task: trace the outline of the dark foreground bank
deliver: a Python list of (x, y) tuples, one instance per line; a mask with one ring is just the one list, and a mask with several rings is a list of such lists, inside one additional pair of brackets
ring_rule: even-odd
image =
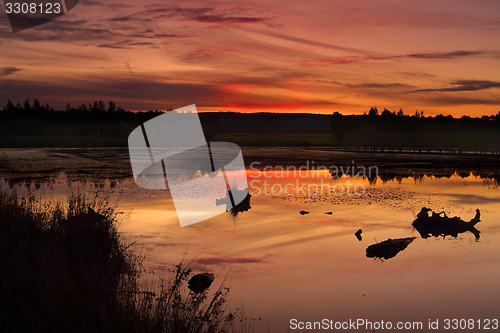
[(159, 292), (142, 291), (137, 281), (141, 270), (141, 261), (122, 240), (117, 230), (116, 211), (104, 200), (96, 198), (89, 199), (82, 195), (73, 195), (63, 204), (43, 201), (31, 196), (20, 196), (10, 192), (0, 191), (0, 332), (222, 332), (231, 331), (234, 314), (227, 311), (228, 288), (219, 287), (195, 293), (186, 288), (192, 274), (188, 263), (178, 265)]

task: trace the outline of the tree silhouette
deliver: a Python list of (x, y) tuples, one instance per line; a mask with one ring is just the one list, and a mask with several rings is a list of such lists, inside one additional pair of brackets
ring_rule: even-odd
[(375, 107), (371, 107), (369, 111), (368, 116), (378, 116), (378, 110), (376, 106)]

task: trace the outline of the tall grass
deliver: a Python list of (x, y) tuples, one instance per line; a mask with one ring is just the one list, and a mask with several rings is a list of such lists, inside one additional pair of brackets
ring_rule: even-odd
[(83, 195), (71, 195), (65, 203), (46, 202), (32, 196), (21, 196), (11, 192), (0, 191), (0, 332), (187, 332), (223, 332), (231, 330), (234, 314), (227, 311), (227, 300), (229, 289), (221, 287), (213, 292), (195, 293), (187, 289), (186, 282), (192, 274), (189, 262), (177, 265), (158, 293), (141, 290), (138, 281), (141, 270), (141, 261), (122, 240), (117, 229), (117, 215), (115, 209), (105, 200), (98, 197), (89, 198)]

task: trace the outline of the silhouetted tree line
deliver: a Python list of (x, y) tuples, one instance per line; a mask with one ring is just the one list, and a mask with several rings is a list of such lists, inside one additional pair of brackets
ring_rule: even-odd
[(416, 111), (414, 115), (405, 115), (402, 109), (396, 112), (385, 109), (380, 115), (376, 107), (372, 107), (369, 112), (362, 115), (343, 115), (336, 111), (331, 117), (331, 132), (334, 145), (345, 147), (362, 147), (368, 150), (372, 149), (394, 151), (410, 148), (420, 151), (432, 151), (436, 152), (453, 151), (459, 153), (469, 151), (473, 152), (500, 151), (500, 112), (495, 115), (473, 118), (466, 116), (455, 118), (450, 115), (424, 116), (423, 111)]
[[(65, 111), (57, 111), (49, 105), (40, 103), (36, 98), (32, 103), (27, 99), (23, 104), (19, 102), (15, 103), (9, 100), (0, 113), (0, 146), (7, 147), (80, 147), (111, 146), (126, 147), (128, 136), (132, 130), (144, 122), (164, 113), (164, 111), (154, 110), (142, 112), (134, 112), (125, 110), (112, 101), (106, 103), (101, 100), (75, 107), (68, 103)], [(216, 134), (217, 122), (212, 115), (201, 116), (207, 139)], [(171, 111), (172, 107), (166, 110)]]
[[(493, 151), (500, 152), (500, 112), (496, 115), (473, 118), (466, 116), (454, 119), (451, 115), (425, 116), (423, 111), (417, 111), (412, 115), (404, 114), (403, 110), (391, 111), (385, 108), (380, 114), (376, 107), (372, 107), (368, 112), (362, 115), (343, 115), (336, 111), (330, 118), (331, 145), (337, 147), (395, 151), (407, 149), (422, 151), (444, 152), (451, 151), (459, 153), (467, 151), (480, 152)], [(139, 112), (127, 111), (112, 101), (106, 103), (100, 100), (74, 107), (68, 103), (65, 111), (58, 111), (46, 103), (44, 104), (35, 99), (32, 103), (28, 99), (24, 103), (8, 101), (0, 113), (0, 146), (7, 147), (85, 147), (108, 146), (126, 147), (129, 133), (144, 122), (164, 113), (164, 111), (154, 110)], [(251, 117), (247, 114), (221, 113), (200, 113), (200, 118), (207, 141), (214, 140), (218, 134), (238, 134), (242, 132), (258, 133), (272, 122), (274, 127), (266, 129), (266, 133), (279, 133), (281, 139), (286, 141), (288, 132), (297, 132), (302, 125), (305, 133), (323, 132), (327, 133), (326, 116), (310, 114), (262, 114)], [(254, 118), (262, 120), (256, 122)], [(292, 125), (298, 128), (291, 129)]]

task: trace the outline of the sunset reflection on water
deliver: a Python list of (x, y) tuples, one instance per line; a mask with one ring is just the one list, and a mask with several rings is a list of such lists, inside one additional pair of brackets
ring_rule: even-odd
[[(438, 318), (495, 318), (500, 307), (500, 290), (496, 286), (500, 276), (500, 194), (497, 180), (487, 176), (496, 170), (483, 170), (480, 177), (464, 169), (453, 175), (453, 167), (431, 169), (431, 157), (396, 156), (386, 162), (382, 157), (364, 157), (367, 165), (381, 165), (379, 177), (332, 177), (330, 170), (306, 169), (301, 172), (284, 172), (275, 166), (279, 163), (299, 165), (295, 158), (344, 160), (351, 164), (352, 156), (310, 148), (291, 152), (286, 149), (245, 149), (247, 162), (259, 159), (274, 165), (262, 173), (265, 163), (259, 170), (247, 168), (251, 208), (234, 217), (227, 213), (181, 229), (169, 191), (144, 190), (136, 186), (129, 174), (126, 151), (90, 150), (2, 150), (7, 162), (2, 171), (3, 177), (12, 181), (1, 183), (23, 193), (26, 185), (36, 194), (47, 200), (63, 199), (67, 193), (78, 191), (92, 194), (96, 191), (110, 198), (122, 212), (120, 230), (135, 252), (145, 256), (143, 287), (154, 288), (168, 269), (186, 259), (193, 259), (193, 271), (216, 273), (215, 285), (229, 284), (231, 289), (231, 309), (244, 305), (246, 317), (263, 319), (256, 321), (255, 331), (287, 332), (290, 319), (312, 321), (327, 318), (338, 320), (362, 318), (387, 321), (418, 320), (425, 322)], [(481, 221), (476, 226), (481, 232), (479, 242), (470, 231), (462, 234), (456, 239), (450, 237), (422, 239), (410, 224), (423, 206), (438, 212), (445, 211), (449, 217), (458, 216), (467, 221), (474, 217), (477, 207), (481, 212)], [(406, 249), (387, 261), (366, 258), (366, 247), (386, 239), (417, 237)], [(354, 233), (362, 228), (362, 240), (358, 241)], [(325, 191), (342, 188), (346, 191)], [(415, 159), (409, 167), (408, 158)], [(24, 182), (11, 184), (13, 179)], [(29, 186), (25, 179), (33, 179)]]
[[(232, 298), (235, 304), (244, 303), (247, 316), (262, 317), (262, 327), (267, 329), (268, 321), (273, 330), (286, 332), (290, 318), (306, 320), (365, 318), (373, 320), (423, 320), (450, 317), (484, 318), (496, 316), (500, 300), (500, 290), (492, 287), (500, 277), (500, 223), (500, 195), (497, 188), (472, 175), (463, 178), (456, 175), (449, 178), (426, 177), (417, 181), (411, 178), (383, 183), (379, 178), (374, 184), (367, 179), (347, 177), (333, 179), (327, 171), (309, 173), (307, 177), (288, 175), (282, 177), (271, 171), (264, 174), (247, 169), (248, 180), (268, 181), (270, 187), (277, 184), (322, 185), (351, 184), (362, 186), (365, 190), (362, 195), (325, 195), (319, 192), (308, 195), (291, 195), (260, 191), (250, 186), (252, 208), (233, 219), (228, 213), (185, 228), (179, 227), (171, 200), (167, 198), (134, 200), (133, 207), (123, 225), (123, 231), (131, 237), (139, 236), (138, 245), (146, 255), (145, 265), (156, 274), (187, 257), (195, 258), (195, 270), (214, 272), (230, 281)], [(481, 232), (481, 239), (476, 243), (473, 233), (465, 233), (456, 238), (419, 238), (395, 257), (384, 262), (366, 258), (365, 249), (370, 245), (390, 238), (419, 237), (411, 225), (416, 213), (424, 206), (469, 220), (473, 217), (477, 207), (482, 211), (481, 222), (476, 226)], [(354, 235), (357, 229), (363, 229), (362, 241), (358, 241)], [(298, 214), (302, 210), (310, 213), (305, 215)]]

